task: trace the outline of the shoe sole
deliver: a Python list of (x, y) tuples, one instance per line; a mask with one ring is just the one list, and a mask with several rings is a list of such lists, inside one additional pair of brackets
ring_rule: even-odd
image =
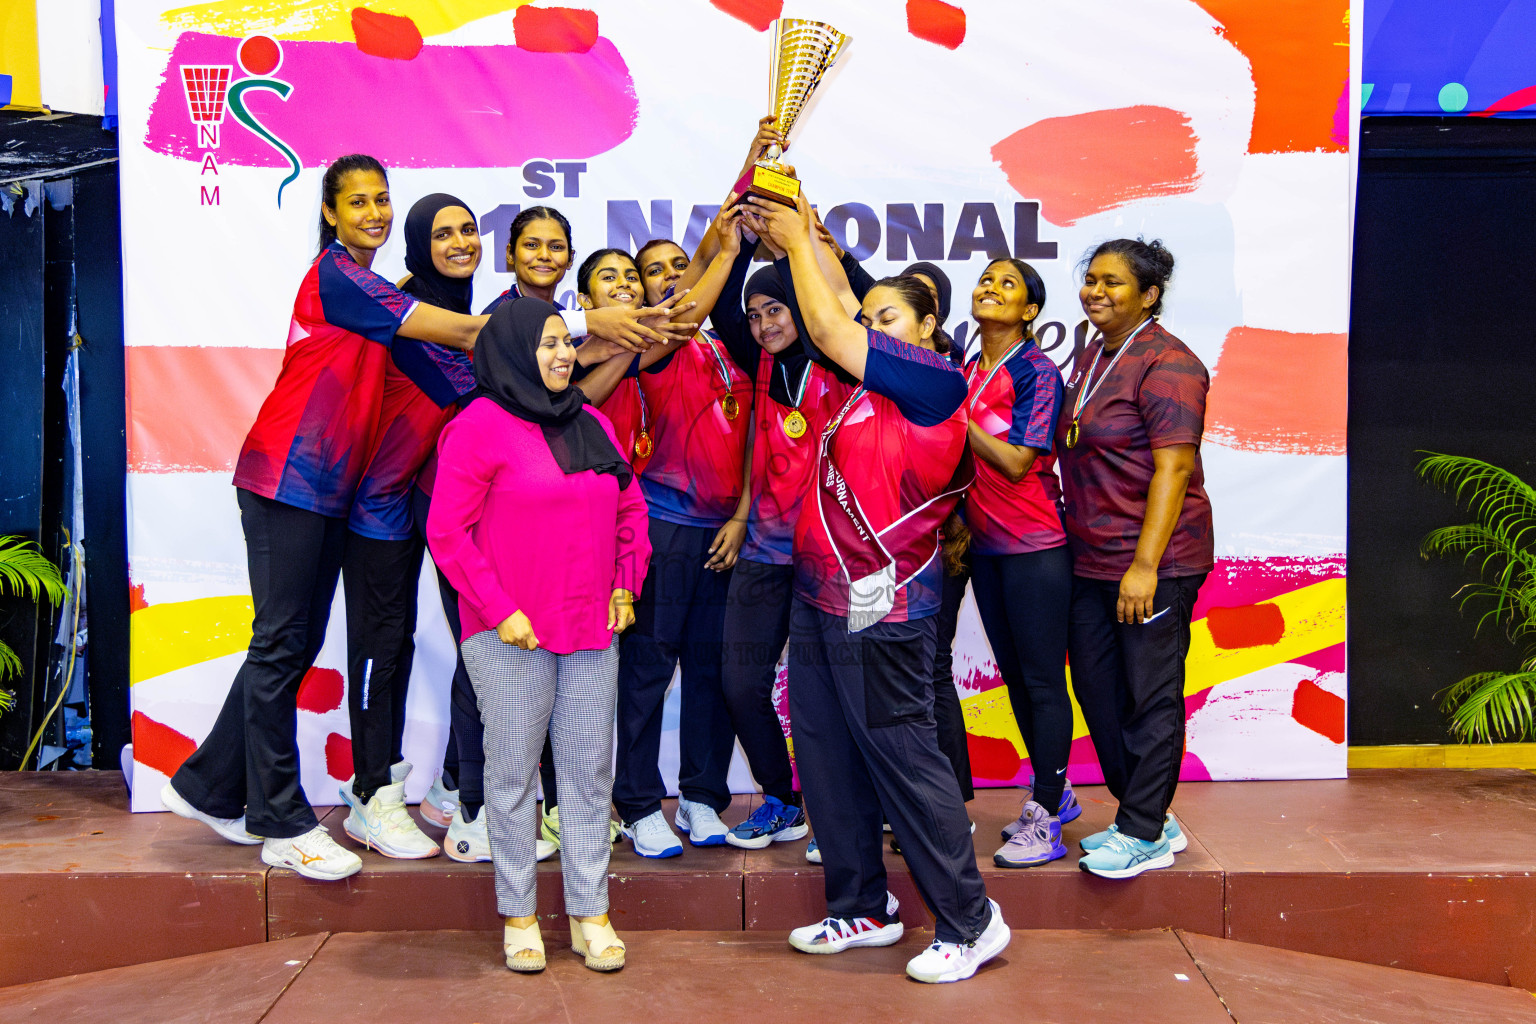
[(288, 859), (280, 856), (269, 856), (264, 848), (261, 857), (264, 863), (272, 867), (291, 869), (303, 877), (323, 881), (338, 881), (357, 873), (361, 868), (361, 862), (347, 870), (339, 873), (330, 873), (320, 872), (311, 867), (294, 863)]
[(542, 958), (536, 961), (527, 959), (519, 960), (514, 957), (505, 957), (507, 969), (519, 973), (538, 973), (546, 970), (546, 960)]
[(914, 972), (909, 964), (906, 973), (916, 981), (932, 984), (952, 983), (971, 978), (981, 966), (998, 956), (1011, 943), (1011, 930), (1004, 928), (991, 945), (981, 952), (978, 958), (962, 969), (945, 972), (932, 976), (924, 976)]
[(185, 819), (195, 821), (208, 827), (226, 841), (240, 845), (260, 845), (264, 839), (247, 833), (238, 835), (215, 824), (211, 816), (204, 815), (193, 807), (167, 783), (161, 792), (162, 803), (173, 813)]
[(650, 859), (666, 859), (682, 855), (683, 851), (681, 845), (667, 848), (661, 852), (655, 853), (649, 853), (642, 850), (636, 844), (633, 835), (626, 831), (621, 831), (622, 836), (629, 839), (634, 852), (639, 856)]
[(422, 818), (429, 823), (441, 828), (448, 828), (452, 821), (452, 811), (446, 812), (435, 805), (423, 801), (419, 808)]
[(1087, 865), (1080, 860), (1079, 865), (1081, 869), (1097, 876), (1109, 879), (1124, 879), (1136, 876), (1145, 871), (1164, 868), (1174, 865), (1174, 855), (1171, 849), (1161, 855), (1123, 869), (1098, 869)]
[(1005, 859), (1000, 851), (993, 856), (994, 864), (1003, 868), (1025, 868), (1044, 865), (1058, 859), (1064, 858), (1068, 852), (1064, 845), (1057, 844), (1046, 857), (1027, 861), (1016, 861)]
[(462, 863), (469, 863), (488, 862), (492, 861), (492, 855), (488, 852), (483, 856), (461, 856), (447, 846), (447, 840), (445, 839), (444, 844), (441, 848), (444, 855), (455, 862)]
[(892, 922), (878, 931), (865, 933), (850, 939), (818, 944), (799, 944), (792, 934), (788, 940), (790, 946), (801, 952), (816, 955), (827, 955), (839, 953), (851, 948), (864, 947), (883, 947), (895, 944), (904, 936), (904, 925), (900, 922)]
[(429, 852), (407, 851), (396, 851), (354, 833), (350, 828), (350, 816), (343, 824), (343, 829), (347, 836), (355, 842), (382, 855), (394, 859), (414, 860), (421, 859), (429, 859), (438, 855), (443, 849), (434, 843)]

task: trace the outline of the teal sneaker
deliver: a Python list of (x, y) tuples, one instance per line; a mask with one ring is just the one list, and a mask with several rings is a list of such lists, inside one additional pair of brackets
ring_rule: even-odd
[(1081, 869), (1105, 878), (1122, 879), (1133, 877), (1147, 870), (1169, 867), (1174, 863), (1174, 855), (1168, 842), (1160, 837), (1157, 841), (1148, 841), (1135, 838), (1117, 830), (1100, 846), (1082, 857), (1078, 863)]
[[(1165, 818), (1163, 837), (1170, 845), (1171, 851), (1176, 854), (1187, 850), (1187, 839), (1175, 817), (1169, 812)], [(1111, 835), (1118, 831), (1117, 826), (1112, 824), (1105, 830), (1088, 836), (1079, 841), (1080, 848), (1086, 852), (1097, 849), (1105, 843)]]

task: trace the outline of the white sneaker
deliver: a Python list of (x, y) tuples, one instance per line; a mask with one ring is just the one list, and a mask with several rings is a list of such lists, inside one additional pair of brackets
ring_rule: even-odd
[(682, 844), (668, 825), (662, 812), (658, 810), (632, 823), (624, 823), (621, 827), (623, 833), (631, 839), (636, 853), (642, 857), (655, 858), (669, 858), (682, 854)]
[(240, 845), (253, 845), (264, 842), (262, 838), (246, 831), (244, 816), (229, 819), (213, 817), (197, 810), (178, 793), (169, 781), (161, 789), (161, 801), (166, 808), (179, 816), (205, 824), (226, 840)]
[(399, 781), (380, 788), (365, 805), (359, 803), (350, 785), (344, 784), (340, 789), (340, 796), (352, 810), (342, 825), (352, 839), (389, 857), (400, 859), (423, 859), (436, 856), (440, 851), (439, 845), (423, 834), (409, 815), (404, 802), (404, 781)]
[(675, 818), (675, 823), (678, 829), (688, 833), (690, 843), (695, 846), (714, 846), (725, 845), (729, 831), (723, 823), (715, 810), (708, 805), (680, 798)]
[(421, 801), (420, 812), (425, 820), (437, 826), (446, 828), (451, 827), (455, 812), (458, 807), (458, 790), (445, 789), (440, 775), (433, 782)]
[(904, 927), (898, 917), (899, 903), (894, 894), (887, 893), (887, 914), (890, 923), (883, 924), (872, 918), (866, 917), (851, 919), (828, 917), (818, 923), (791, 930), (788, 944), (800, 951), (813, 954), (833, 954), (857, 946), (878, 947), (892, 945), (904, 935)]
[(974, 942), (959, 944), (935, 940), (929, 947), (908, 963), (906, 973), (916, 980), (927, 983), (948, 983), (970, 978), (981, 965), (1000, 954), (1011, 941), (1011, 932), (1004, 921), (998, 903), (989, 899), (991, 916), (983, 932)]
[(464, 863), (492, 861), (488, 836), (487, 813), (483, 807), (475, 820), (468, 822), (464, 820), (462, 807), (456, 807), (450, 824), (442, 842), (442, 850), (451, 859)]
[(318, 825), (310, 831), (300, 836), (291, 838), (268, 838), (263, 841), (262, 861), (270, 866), (289, 868), (306, 877), (329, 881), (342, 879), (358, 872), (362, 865), (361, 858), (338, 845), (323, 826)]

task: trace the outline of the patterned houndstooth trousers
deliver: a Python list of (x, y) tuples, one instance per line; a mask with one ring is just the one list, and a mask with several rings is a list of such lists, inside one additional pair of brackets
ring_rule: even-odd
[(613, 776), (612, 753), (618, 659), (617, 638), (606, 650), (585, 650), (563, 655), (543, 650), (528, 651), (501, 641), (494, 630), (486, 630), (463, 641), (462, 651), (484, 725), (484, 793), (499, 912), (504, 917), (526, 917), (536, 914), (537, 768), (546, 730), (552, 738), (559, 792), (561, 857), (566, 913), (589, 918), (608, 912), (607, 873), (611, 848), (609, 826)]

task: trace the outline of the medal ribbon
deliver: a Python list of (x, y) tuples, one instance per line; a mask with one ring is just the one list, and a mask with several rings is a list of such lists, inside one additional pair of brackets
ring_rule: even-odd
[(788, 382), (787, 371), (783, 365), (779, 365), (786, 392), (793, 398), (793, 407), (798, 410), (807, 388), (812, 365), (811, 361), (807, 360), (798, 389), (792, 388)]
[[(968, 412), (973, 413), (977, 403), (999, 370), (1024, 347), (1028, 340), (1027, 338), (1017, 343), (1004, 354), (994, 365), (970, 402)], [(980, 370), (980, 361), (978, 358), (975, 369), (968, 380), (973, 379)]]
[(1074, 424), (1079, 420), (1088, 401), (1112, 372), (1119, 359), (1129, 348), (1132, 342), (1154, 318), (1148, 317), (1132, 333), (1119, 348), (1104, 373), (1095, 384), (1093, 374), (1103, 350), (1102, 346), (1096, 354), (1090, 366), (1082, 388), (1079, 392), (1073, 409), (1072, 420)]
[(719, 351), (714, 342), (707, 334), (701, 331), (698, 337), (705, 342), (714, 358), (725, 385), (727, 393), (732, 392), (734, 380), (726, 360)]

